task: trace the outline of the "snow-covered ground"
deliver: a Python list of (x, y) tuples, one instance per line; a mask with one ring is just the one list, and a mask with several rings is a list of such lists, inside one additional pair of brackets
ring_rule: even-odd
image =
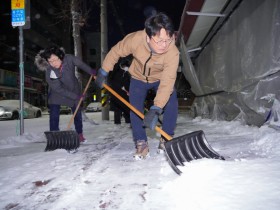
[[(280, 210), (280, 132), (266, 126), (260, 128), (240, 125), (242, 124), (238, 122), (213, 121), (199, 118), (191, 119), (184, 113), (180, 113), (177, 124), (176, 137), (197, 130), (203, 130), (209, 143), (216, 152), (225, 157), (226, 161), (210, 159), (200, 159), (187, 163), (179, 169), (183, 172), (180, 177), (172, 170), (165, 158), (164, 154), (157, 154), (158, 136), (155, 132), (149, 131), (150, 158), (138, 162), (132, 158), (134, 151), (131, 135), (131, 130), (127, 124), (114, 125), (113, 121), (101, 121), (101, 113), (91, 113), (86, 115), (100, 125), (94, 125), (88, 121), (84, 122), (84, 133), (88, 141), (80, 147), (78, 153), (70, 154), (63, 150), (44, 152), (46, 141), (43, 132), (48, 130), (48, 114), (38, 119), (24, 120), (25, 132), (23, 136), (17, 136), (19, 125), (19, 121), (0, 121), (0, 209), (17, 209), (36, 210), (45, 209), (52, 210), (56, 209), (79, 210), (90, 209), (151, 210)], [(65, 129), (71, 116), (61, 115), (61, 130)]]

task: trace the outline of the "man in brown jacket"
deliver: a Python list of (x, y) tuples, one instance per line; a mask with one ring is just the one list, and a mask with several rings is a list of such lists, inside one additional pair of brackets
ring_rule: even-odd
[[(174, 134), (178, 111), (178, 104), (176, 92), (174, 88), (179, 60), (179, 51), (175, 45), (173, 24), (169, 17), (163, 13), (159, 13), (148, 18), (145, 22), (145, 30), (135, 32), (129, 34), (112, 48), (106, 56), (95, 80), (96, 84), (101, 88), (106, 79), (109, 71), (111, 71), (120, 58), (132, 54), (133, 60), (129, 68), (129, 72), (131, 75), (131, 80), (129, 92), (129, 99), (131, 104), (140, 111), (143, 112), (145, 99), (150, 88), (155, 91), (156, 95), (154, 99), (154, 104), (146, 115), (143, 122), (134, 112), (130, 112), (133, 137), (136, 147), (135, 159), (144, 159), (149, 153), (147, 138), (145, 127), (154, 130), (158, 121), (159, 115), (163, 114), (163, 120), (162, 129), (172, 137)], [(165, 140), (161, 137), (161, 142)]]

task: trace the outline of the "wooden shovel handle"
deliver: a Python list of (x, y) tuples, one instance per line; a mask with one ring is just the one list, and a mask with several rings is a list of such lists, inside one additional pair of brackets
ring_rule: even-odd
[[(106, 84), (104, 82), (103, 86), (112, 94), (122, 102), (134, 112), (141, 118), (144, 119), (144, 114), (142, 113), (133, 106), (123, 98), (116, 92), (110, 87)], [(160, 128), (157, 126), (156, 125), (155, 130), (158, 132), (167, 140), (171, 140), (173, 138), (170, 136)]]
[[(83, 100), (83, 97), (82, 97), (81, 97), (77, 106), (76, 107), (75, 111), (70, 120), (67, 127), (67, 130), (71, 130), (70, 129), (74, 121), (74, 119), (76, 115), (76, 114), (78, 111), (81, 104)], [(93, 78), (93, 75), (91, 75), (85, 88), (83, 94), (83, 96), (85, 95), (90, 84)]]

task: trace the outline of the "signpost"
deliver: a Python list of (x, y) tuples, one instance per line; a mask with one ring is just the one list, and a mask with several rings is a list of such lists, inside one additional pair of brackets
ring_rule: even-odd
[(13, 0), (11, 1), (12, 15), (12, 26), (16, 27), (17, 26), (21, 26), (25, 25), (25, 0)]
[(11, 0), (12, 16), (12, 26), (15, 27), (19, 26), (19, 57), (20, 83), (20, 135), (23, 135), (24, 131), (24, 121), (23, 117), (24, 111), (24, 71), (23, 52), (24, 41), (23, 36), (23, 27), (21, 27), (25, 25), (25, 0)]

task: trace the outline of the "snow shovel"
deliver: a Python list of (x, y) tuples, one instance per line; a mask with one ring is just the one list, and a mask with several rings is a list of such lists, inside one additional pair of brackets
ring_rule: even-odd
[[(173, 170), (179, 175), (182, 173), (177, 166), (184, 166), (184, 162), (188, 162), (196, 159), (207, 158), (224, 160), (226, 159), (213, 150), (206, 140), (204, 132), (201, 130), (190, 133), (174, 138), (170, 136), (160, 128), (156, 126), (155, 130), (161, 134), (167, 141), (164, 144), (164, 150), (168, 161)], [(141, 118), (144, 119), (144, 115), (138, 110), (128, 102), (120, 96), (120, 95), (107, 85), (103, 84), (104, 87), (112, 94), (127, 106)]]
[[(47, 139), (47, 145), (45, 149), (45, 151), (52, 151), (58, 149), (66, 149), (68, 152), (72, 150), (76, 150), (80, 146), (80, 142), (79, 137), (76, 131), (70, 130), (77, 112), (82, 102), (83, 98), (81, 97), (73, 115), (72, 116), (68, 124), (67, 129), (68, 130), (62, 131), (48, 131), (44, 132)], [(91, 76), (84, 90), (83, 95), (85, 95), (88, 88), (93, 78), (93, 76)]]

